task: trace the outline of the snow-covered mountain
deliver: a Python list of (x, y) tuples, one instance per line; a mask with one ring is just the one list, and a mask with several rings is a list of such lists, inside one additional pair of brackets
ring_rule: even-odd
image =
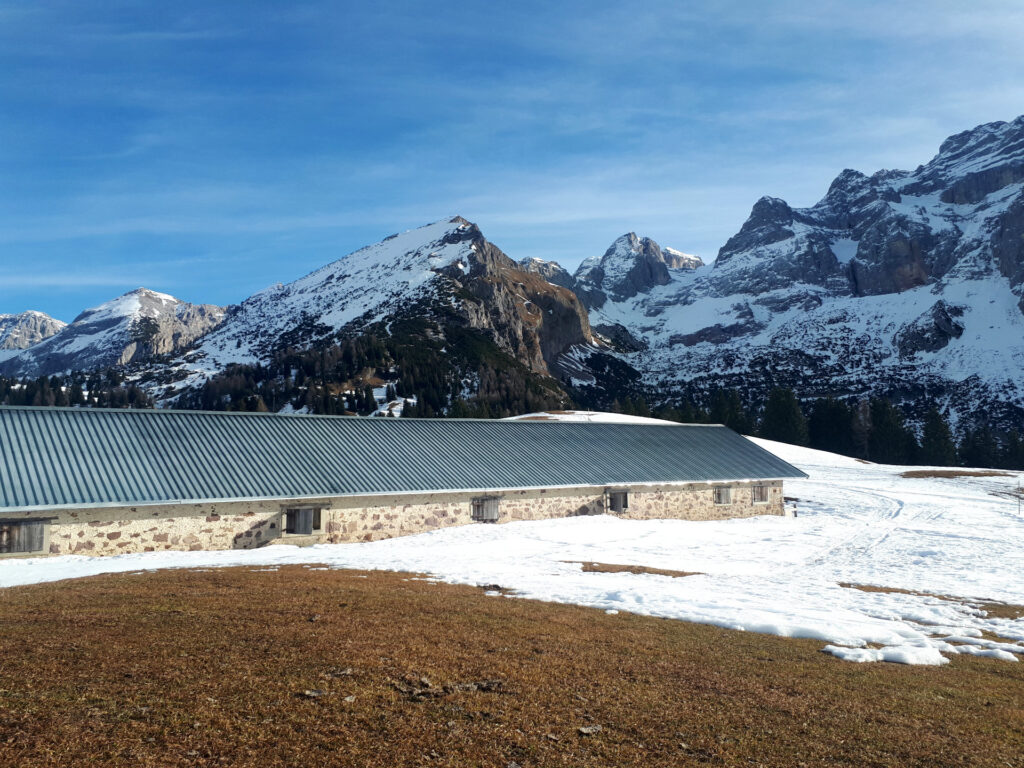
[(576, 290), (588, 305), (594, 329), (618, 338), (628, 362), (643, 372), (655, 391), (668, 398), (689, 388), (734, 387), (760, 398), (773, 384), (790, 385), (804, 396), (885, 394), (912, 407), (926, 395), (951, 406), (954, 414), (981, 414), (1022, 424), (1024, 390), (1024, 119), (986, 124), (947, 139), (931, 162), (912, 171), (880, 171), (869, 177), (852, 169), (841, 172), (819, 204), (798, 210), (776, 197), (758, 200), (744, 226), (722, 247), (713, 265), (672, 270), (658, 258), (658, 245), (630, 234), (616, 241), (604, 256), (586, 260), (575, 273)]
[(18, 350), (25, 349), (55, 334), (63, 329), (67, 324), (40, 312), (31, 310), (17, 314), (0, 314), (0, 350)]
[[(956, 417), (967, 415), (1017, 427), (1024, 423), (1024, 127), (1023, 117), (1010, 122), (989, 123), (949, 138), (930, 162), (912, 171), (841, 172), (818, 204), (798, 209), (777, 198), (763, 197), (712, 264), (630, 232), (616, 239), (604, 254), (586, 259), (572, 275), (556, 263), (535, 258), (514, 263), (464, 218), (446, 219), (363, 248), (293, 282), (268, 288), (229, 310), (184, 302), (141, 289), (80, 315), (71, 325), (23, 350), (0, 350), (0, 374), (28, 376), (121, 364), (162, 403), (200, 387), (234, 364), (265, 366), (284, 350), (305, 350), (371, 334), (377, 339), (404, 337), (407, 364), (420, 368), (415, 386), (435, 386), (435, 402), (473, 396), (473, 378), (486, 370), (492, 392), (508, 392), (537, 384), (536, 378), (508, 384), (509, 362), (544, 379), (547, 394), (565, 402), (564, 384), (599, 384), (595, 390), (576, 389), (579, 404), (590, 407), (645, 390), (653, 404), (721, 388), (734, 388), (759, 403), (773, 386), (790, 386), (802, 396), (887, 396), (914, 411), (935, 399)], [(388, 381), (404, 375), (394, 348), (387, 352)], [(375, 376), (349, 373), (332, 385), (361, 386)], [(425, 371), (444, 368), (444, 375), (428, 383)], [(618, 350), (618, 360), (603, 353), (605, 342)]]
[(221, 306), (189, 304), (169, 295), (139, 288), (110, 301), (82, 312), (71, 324), (64, 326), (56, 333), (24, 349), (0, 352), (0, 374), (30, 378), (81, 370), (89, 371), (148, 360), (154, 356), (176, 353), (222, 322), (227, 312)]
[(194, 389), (231, 364), (260, 365), (285, 346), (302, 349), (371, 331), (388, 336), (403, 320), (430, 320), (434, 337), (443, 337), (447, 324), (483, 331), (500, 350), (539, 375), (558, 375), (577, 370), (576, 351), (593, 343), (585, 309), (572, 292), (525, 271), (481, 235), (479, 228), (459, 216), (389, 237), (346, 256), (291, 283), (275, 285), (246, 299), (218, 328), (198, 341), (190, 351), (166, 364), (153, 367), (147, 386), (164, 401), (187, 389)]

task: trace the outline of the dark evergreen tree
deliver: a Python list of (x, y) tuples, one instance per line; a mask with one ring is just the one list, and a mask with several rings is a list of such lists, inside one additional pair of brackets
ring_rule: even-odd
[(799, 403), (793, 391), (787, 388), (774, 388), (769, 395), (761, 425), (760, 434), (764, 438), (797, 445), (806, 445), (808, 441), (807, 424)]
[(871, 409), (870, 404), (867, 400), (860, 400), (853, 410), (852, 433), (854, 449), (854, 456), (864, 459), (868, 458), (870, 453), (869, 446), (872, 429)]
[(868, 445), (868, 458), (875, 462), (891, 464), (911, 464), (916, 462), (919, 449), (913, 432), (906, 426), (901, 412), (889, 401), (883, 398), (876, 398), (871, 401), (871, 429)]
[(946, 421), (936, 406), (932, 406), (925, 418), (922, 433), (920, 460), (922, 464), (934, 466), (950, 466), (955, 465), (957, 460), (956, 447), (952, 434)]
[(817, 399), (812, 406), (808, 424), (809, 445), (814, 448), (844, 455), (854, 455), (855, 448), (853, 424), (854, 414), (850, 407), (843, 402), (831, 397)]
[(974, 428), (965, 427), (958, 451), (960, 464), (969, 467), (990, 468), (995, 466), (998, 461), (999, 455), (997, 443), (994, 435), (988, 424), (984, 423)]
[(752, 434), (754, 430), (753, 420), (744, 407), (738, 391), (731, 389), (726, 390), (717, 390), (712, 398), (712, 403), (707, 418), (712, 423), (720, 423), (742, 434)]
[(1014, 430), (1007, 434), (1002, 444), (999, 460), (999, 464), (1000, 468), (1012, 470), (1024, 470), (1024, 440), (1018, 431)]

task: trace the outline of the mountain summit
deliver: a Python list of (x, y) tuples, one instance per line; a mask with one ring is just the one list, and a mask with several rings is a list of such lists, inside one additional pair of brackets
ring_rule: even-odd
[[(477, 226), (458, 216), (388, 237), (348, 255), (288, 284), (273, 286), (246, 299), (221, 326), (198, 341), (188, 353), (156, 369), (155, 379), (174, 382), (158, 392), (164, 400), (201, 385), (232, 365), (262, 365), (284, 349), (307, 349), (370, 334), (382, 338), (402, 333), (417, 337), (420, 350), (437, 343), (454, 360), (465, 351), (453, 340), (469, 329), (502, 355), (540, 376), (558, 378), (581, 373), (574, 351), (594, 344), (585, 308), (572, 292), (525, 271), (485, 238)], [(475, 376), (469, 367), (456, 373), (453, 361), (453, 377)], [(482, 350), (478, 349), (469, 356), (478, 362)], [(476, 344), (465, 339), (460, 346)]]
[(18, 350), (25, 349), (62, 330), (67, 324), (41, 312), (33, 311), (27, 311), (17, 314), (0, 314), (0, 350)]
[[(775, 385), (791, 386), (804, 396), (886, 395), (913, 408), (932, 399), (950, 407), (954, 416), (981, 416), (1020, 425), (1024, 412), (1024, 121), (989, 123), (947, 139), (931, 162), (912, 171), (882, 170), (870, 176), (851, 170), (840, 172), (821, 201), (810, 208), (794, 208), (780, 198), (764, 197), (756, 202), (746, 223), (721, 249), (712, 267), (688, 271), (646, 272), (654, 277), (607, 293), (607, 301), (591, 301), (591, 321), (596, 329), (617, 328), (636, 342), (623, 356), (662, 392), (693, 393), (729, 386), (760, 400)], [(605, 259), (632, 256), (635, 270), (648, 270), (650, 249), (621, 237), (603, 257), (588, 260), (577, 274), (593, 274)]]
[(153, 356), (175, 353), (219, 324), (225, 316), (225, 309), (211, 305), (197, 305), (184, 302), (172, 296), (143, 288), (139, 288), (98, 306), (84, 311), (73, 322), (46, 338), (16, 352), (0, 353), (0, 374), (33, 378), (80, 370), (90, 371), (147, 360)]

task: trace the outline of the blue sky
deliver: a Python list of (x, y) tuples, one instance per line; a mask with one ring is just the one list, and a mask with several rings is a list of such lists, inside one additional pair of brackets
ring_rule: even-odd
[(197, 302), (232, 303), (276, 281), (286, 282), (384, 236), (454, 214), (464, 215), (513, 258), (536, 256), (573, 266), (630, 230), (708, 259), (742, 224), (756, 198), (769, 193), (801, 206), (814, 203), (842, 168), (912, 167), (929, 160), (944, 137), (983, 122), (1011, 119), (1024, 110), (1024, 4), (1015, 1), (791, 2), (412, 2), (69, 2), (0, 0), (0, 313), (37, 309), (69, 321), (81, 310), (141, 285)]

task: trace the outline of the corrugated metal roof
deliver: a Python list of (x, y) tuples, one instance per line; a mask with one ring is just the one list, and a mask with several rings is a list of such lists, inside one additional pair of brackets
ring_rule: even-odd
[(457, 490), (492, 490), (802, 477), (804, 473), (723, 426), (431, 419), (362, 418), (183, 411), (0, 407), (0, 509), (28, 509), (254, 499), (284, 499)]

